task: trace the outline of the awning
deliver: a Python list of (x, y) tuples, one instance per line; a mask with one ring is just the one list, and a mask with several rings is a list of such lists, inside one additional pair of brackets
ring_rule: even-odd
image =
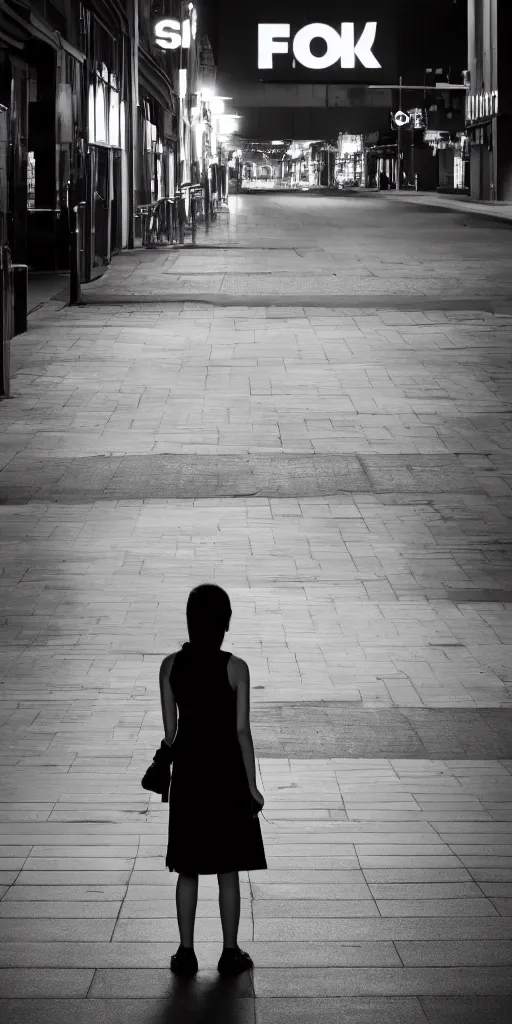
[(139, 45), (138, 58), (139, 91), (148, 94), (165, 110), (175, 113), (176, 109), (175, 93), (170, 80), (147, 53)]
[(43, 19), (30, 10), (30, 6), (21, 0), (0, 0), (0, 38), (11, 47), (21, 51), (32, 38), (38, 39), (49, 45), (55, 50), (64, 49), (76, 59), (82, 62), (87, 58), (66, 40)]
[(23, 2), (18, 3), (13, 0), (12, 4), (7, 2), (7, 0), (0, 0), (0, 40), (16, 50), (22, 50), (25, 44), (31, 37), (30, 22), (30, 9), (29, 5)]
[(30, 13), (30, 28), (33, 36), (50, 45), (57, 50), (62, 48), (77, 60), (83, 63), (86, 59), (85, 54), (78, 50), (64, 38), (46, 22), (33, 12)]

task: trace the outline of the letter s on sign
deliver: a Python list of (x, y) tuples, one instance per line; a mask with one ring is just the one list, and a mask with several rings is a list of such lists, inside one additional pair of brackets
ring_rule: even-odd
[(177, 49), (181, 44), (181, 35), (180, 31), (181, 27), (180, 22), (173, 19), (163, 19), (155, 24), (154, 29), (155, 41), (160, 48), (165, 49)]
[(258, 26), (258, 69), (273, 69), (273, 53), (288, 53), (288, 42), (286, 41), (290, 35), (290, 25), (282, 23), (260, 23)]

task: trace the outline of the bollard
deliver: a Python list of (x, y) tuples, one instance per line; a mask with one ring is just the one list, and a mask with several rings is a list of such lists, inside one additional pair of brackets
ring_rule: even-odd
[(179, 244), (184, 245), (185, 225), (185, 201), (183, 196), (179, 194), (177, 201), (178, 215), (179, 237)]
[(13, 336), (26, 332), (27, 328), (28, 298), (28, 266), (23, 264), (12, 264), (12, 274), (14, 305), (14, 313)]
[(205, 175), (204, 190), (205, 216), (205, 228), (208, 232), (210, 225), (210, 184), (208, 174)]
[(79, 215), (79, 209), (78, 205), (70, 206), (69, 214), (69, 305), (79, 304), (81, 300), (80, 252)]

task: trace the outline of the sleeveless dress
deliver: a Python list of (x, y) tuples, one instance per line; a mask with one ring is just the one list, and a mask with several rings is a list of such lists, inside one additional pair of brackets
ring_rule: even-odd
[(250, 794), (246, 772), (236, 730), (236, 694), (229, 682), (227, 666), (232, 653), (219, 650), (204, 652), (187, 642), (175, 656), (171, 670), (170, 683), (178, 710), (178, 728), (173, 747), (173, 759), (169, 803), (169, 823), (166, 868), (184, 874), (214, 874), (231, 871), (263, 869), (267, 867), (259, 819), (250, 815)]

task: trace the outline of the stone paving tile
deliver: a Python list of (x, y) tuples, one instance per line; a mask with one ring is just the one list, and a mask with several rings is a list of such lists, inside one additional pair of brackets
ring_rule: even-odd
[(278, 970), (264, 968), (255, 975), (255, 989), (257, 998), (264, 996), (284, 997), (292, 995), (310, 998), (328, 995), (336, 996), (377, 995), (465, 995), (469, 992), (476, 994), (512, 994), (512, 979), (510, 970), (505, 966), (488, 966), (484, 968), (430, 968), (426, 967), (414, 968), (341, 968), (337, 969), (303, 968), (300, 973), (284, 968)]
[(403, 918), (409, 916), (414, 918), (443, 916), (452, 917), (467, 917), (476, 918), (482, 916), (492, 917), (496, 915), (497, 911), (492, 901), (484, 898), (469, 899), (455, 898), (442, 900), (428, 899), (408, 899), (402, 898), (396, 900), (392, 899), (376, 900), (377, 906), (382, 917), (396, 917)]
[[(127, 970), (120, 968), (113, 970), (100, 968), (95, 971), (93, 980), (88, 995), (88, 999), (121, 998), (141, 999), (150, 998), (163, 998), (172, 992), (174, 980), (168, 969), (135, 969)], [(236, 987), (237, 996), (249, 998), (254, 994), (250, 974), (239, 975)], [(211, 981), (215, 980), (214, 972)]]
[(116, 923), (115, 915), (105, 919), (86, 920), (75, 918), (56, 919), (32, 918), (23, 919), (5, 918), (0, 919), (0, 942), (33, 941), (61, 941), (65, 938), (69, 941), (107, 941), (112, 938)]
[(10, 998), (15, 993), (25, 999), (60, 997), (59, 998), (74, 997), (86, 997), (95, 973), (93, 970), (79, 969), (44, 968), (0, 968), (0, 998)]
[(97, 919), (108, 918), (115, 920), (121, 907), (121, 902), (66, 901), (52, 900), (39, 900), (30, 890), (37, 887), (28, 887), (28, 897), (24, 899), (20, 896), (20, 887), (11, 888), (11, 895), (17, 898), (0, 902), (0, 918), (20, 919), (55, 918), (74, 918), (78, 915), (80, 919)]
[[(419, 1000), (413, 997), (405, 998), (388, 997), (384, 998), (375, 997), (323, 998), (315, 998), (314, 1010), (315, 1020), (321, 1024), (337, 1024), (341, 1020), (349, 1020), (355, 1024), (424, 1024), (427, 1019), (421, 1007)], [(256, 1000), (256, 1024), (292, 1024), (311, 1021), (311, 1008), (308, 1000), (290, 997), (281, 997), (277, 999), (262, 997)]]
[(205, 984), (196, 983), (191, 1000), (190, 989), (185, 993), (176, 987), (172, 989), (169, 997), (161, 999), (107, 999), (81, 1000), (61, 998), (32, 1001), (12, 999), (5, 1001), (3, 1021), (7, 1024), (66, 1024), (71, 1019), (77, 1024), (155, 1024), (155, 1020), (172, 1020), (174, 1024), (185, 1024), (192, 1020), (208, 1019), (211, 1024), (254, 1024), (254, 1007), (252, 998), (237, 996), (237, 988), (233, 986), (222, 989), (209, 978)]
[(512, 1008), (512, 999), (508, 997), (502, 997), (490, 995), (484, 996), (451, 998), (433, 997), (421, 998), (420, 1003), (430, 1024), (505, 1024), (509, 1021)]
[(370, 900), (352, 900), (347, 898), (343, 900), (329, 899), (312, 901), (305, 893), (305, 898), (293, 900), (267, 899), (254, 903), (252, 909), (253, 921), (265, 919), (294, 919), (299, 918), (305, 922), (311, 918), (317, 920), (325, 918), (370, 918), (379, 916), (379, 910), (376, 904)]
[(254, 938), (258, 941), (275, 941), (298, 940), (306, 930), (308, 938), (317, 941), (354, 941), (412, 939), (417, 940), (440, 939), (507, 939), (512, 937), (512, 920), (496, 915), (494, 916), (452, 916), (370, 917), (366, 920), (358, 918), (333, 919), (325, 918), (292, 919), (288, 918), (259, 919), (254, 921)]
[(406, 942), (398, 941), (394, 944), (404, 966), (425, 966), (436, 967), (508, 964), (512, 964), (512, 944), (511, 940), (493, 941), (465, 941), (410, 941)]

